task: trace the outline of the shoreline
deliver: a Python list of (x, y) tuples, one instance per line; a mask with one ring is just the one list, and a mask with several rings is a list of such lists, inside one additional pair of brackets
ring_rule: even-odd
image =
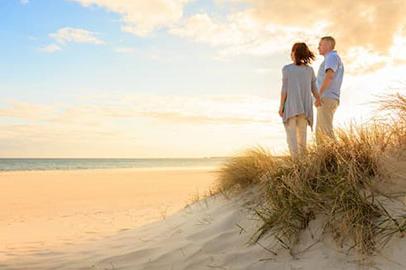
[(167, 167), (134, 167), (102, 168), (81, 168), (65, 169), (67, 168), (59, 169), (43, 169), (21, 170), (0, 170), (0, 175), (9, 173), (18, 172), (56, 172), (87, 171), (106, 171), (111, 170), (144, 171), (167, 171), (200, 170), (205, 171), (207, 170), (211, 172), (217, 172), (219, 166), (169, 166)]

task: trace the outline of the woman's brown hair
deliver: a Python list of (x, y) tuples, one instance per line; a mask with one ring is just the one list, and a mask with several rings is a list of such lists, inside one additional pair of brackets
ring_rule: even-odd
[(296, 65), (306, 64), (305, 65), (312, 63), (310, 62), (315, 59), (315, 56), (310, 50), (306, 44), (301, 42), (302, 43), (295, 43), (292, 48), (292, 51), (294, 55), (294, 61)]

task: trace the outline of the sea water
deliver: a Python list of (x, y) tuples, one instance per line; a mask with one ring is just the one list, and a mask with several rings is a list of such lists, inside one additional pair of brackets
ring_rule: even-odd
[(39, 170), (64, 170), (87, 169), (122, 168), (158, 168), (177, 167), (181, 168), (194, 167), (216, 167), (222, 164), (228, 157), (208, 157), (206, 158), (150, 158), (146, 159), (136, 158), (0, 158), (0, 171), (16, 171)]

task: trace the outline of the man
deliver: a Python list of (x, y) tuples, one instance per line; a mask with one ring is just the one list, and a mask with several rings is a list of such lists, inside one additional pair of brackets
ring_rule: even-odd
[(317, 112), (316, 135), (316, 141), (318, 145), (324, 140), (329, 138), (334, 139), (333, 122), (334, 114), (339, 104), (340, 96), (340, 90), (344, 73), (344, 66), (336, 50), (334, 50), (335, 46), (335, 39), (329, 35), (321, 38), (318, 48), (319, 54), (324, 56), (324, 61), (322, 62), (318, 71), (317, 80), (317, 85), (319, 90), (320, 102), (316, 102)]

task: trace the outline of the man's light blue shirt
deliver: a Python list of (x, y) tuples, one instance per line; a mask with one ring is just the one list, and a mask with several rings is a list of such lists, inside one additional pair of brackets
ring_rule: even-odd
[(319, 90), (325, 77), (326, 72), (328, 69), (332, 69), (335, 72), (334, 77), (330, 85), (323, 93), (322, 97), (332, 98), (333, 99), (340, 100), (340, 90), (342, 83), (344, 72), (344, 67), (340, 57), (335, 50), (328, 52), (324, 57), (324, 61), (321, 64), (318, 71), (317, 80), (317, 86)]

